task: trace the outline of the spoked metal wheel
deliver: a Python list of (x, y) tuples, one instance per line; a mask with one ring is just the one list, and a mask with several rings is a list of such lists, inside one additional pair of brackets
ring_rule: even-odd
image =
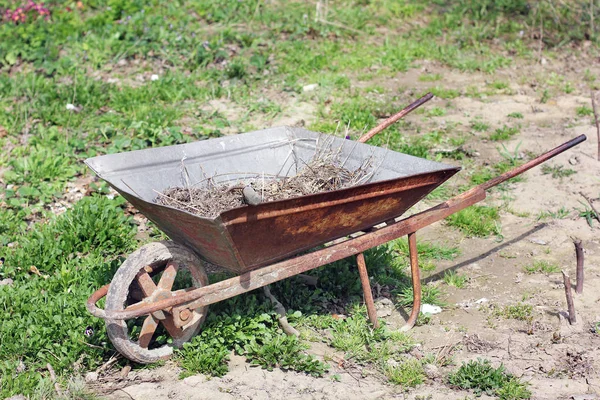
[[(172, 297), (173, 292), (208, 286), (208, 279), (201, 260), (191, 251), (183, 246), (167, 241), (147, 244), (130, 255), (115, 274), (107, 294), (106, 303), (106, 311), (120, 311), (129, 305), (143, 301), (153, 302)], [(161, 310), (148, 315), (130, 320), (106, 320), (108, 336), (115, 347), (121, 354), (134, 361), (141, 363), (150, 363), (171, 357), (174, 348), (180, 347), (198, 332), (207, 314), (208, 306), (195, 309), (185, 317), (188, 322), (181, 328), (175, 326), (170, 310)]]

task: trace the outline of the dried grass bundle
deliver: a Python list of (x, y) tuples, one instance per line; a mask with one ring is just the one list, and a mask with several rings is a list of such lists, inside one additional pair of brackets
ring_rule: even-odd
[(343, 166), (347, 160), (341, 161), (341, 148), (334, 150), (326, 143), (320, 149), (317, 145), (317, 150), (312, 160), (299, 167), (299, 172), (295, 175), (290, 177), (282, 176), (266, 176), (262, 174), (251, 174), (252, 176), (232, 182), (220, 183), (215, 182), (215, 177), (208, 178), (200, 182), (198, 186), (189, 184), (185, 187), (171, 187), (158, 194), (155, 200), (158, 204), (166, 205), (189, 212), (202, 217), (213, 218), (225, 211), (239, 207), (246, 206), (242, 192), (245, 187), (250, 186), (261, 198), (261, 202), (266, 202), (286, 199), (318, 193), (332, 191), (359, 185), (368, 181), (375, 173), (371, 156), (365, 161), (353, 172)]

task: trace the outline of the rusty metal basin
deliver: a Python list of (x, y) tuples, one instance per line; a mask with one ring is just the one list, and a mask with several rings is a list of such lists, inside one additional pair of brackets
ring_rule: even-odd
[[(86, 164), (101, 178), (107, 182), (171, 238), (195, 251), (201, 258), (239, 274), (272, 263), (399, 216), (457, 172), (459, 168), (328, 135), (293, 127), (278, 127), (253, 132), (177, 145), (101, 156), (87, 159)], [(350, 188), (237, 208), (224, 212), (215, 218), (204, 218), (154, 202), (158, 192), (170, 187), (200, 182), (208, 175), (216, 181), (232, 181), (252, 175), (295, 175), (324, 144), (339, 151), (345, 167), (351, 170), (358, 168), (370, 156), (375, 167), (373, 176), (367, 183)]]

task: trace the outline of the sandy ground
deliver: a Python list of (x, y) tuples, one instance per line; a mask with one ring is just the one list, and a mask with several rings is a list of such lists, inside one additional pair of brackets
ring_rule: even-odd
[[(470, 121), (478, 115), (495, 129), (508, 121), (506, 115), (515, 111), (523, 114), (521, 133), (504, 144), (512, 150), (520, 143), (519, 151), (538, 154), (580, 134), (587, 134), (588, 141), (551, 161), (551, 165), (574, 169), (577, 173), (567, 178), (555, 179), (538, 168), (527, 173), (525, 181), (511, 184), (509, 206), (501, 214), (502, 238), (466, 239), (459, 233), (439, 223), (419, 232), (419, 240), (432, 240), (461, 247), (461, 256), (453, 261), (439, 262), (437, 270), (423, 277), (426, 284), (441, 285), (444, 270), (452, 269), (469, 277), (469, 282), (463, 290), (444, 286), (449, 305), (427, 325), (415, 328), (411, 334), (422, 344), (417, 350), (423, 353), (442, 353), (453, 355), (455, 365), (439, 371), (441, 377), (465, 360), (488, 358), (496, 365), (503, 363), (511, 373), (530, 383), (534, 399), (594, 399), (600, 390), (600, 335), (593, 332), (593, 324), (600, 321), (600, 222), (592, 228), (573, 209), (582, 208), (580, 191), (596, 200), (600, 194), (600, 162), (596, 160), (596, 132), (591, 117), (576, 118), (575, 108), (591, 103), (581, 77), (586, 66), (568, 60), (550, 61), (544, 65), (519, 65), (499, 72), (493, 76), (452, 71), (430, 63), (377, 83), (391, 93), (411, 87), (416, 94), (430, 86), (454, 88), (464, 93), (469, 86), (484, 90), (489, 82), (499, 80), (509, 82), (510, 88), (505, 92), (477, 98), (462, 96), (449, 100), (435, 99), (428, 106), (448, 107), (446, 116), (425, 120), (423, 115), (411, 115), (407, 119), (428, 129), (456, 122), (467, 128)], [(132, 371), (125, 380), (118, 377), (118, 370), (91, 386), (101, 396), (110, 399), (372, 399), (456, 399), (473, 398), (471, 393), (452, 390), (444, 385), (443, 378), (431, 376), (424, 385), (408, 390), (388, 384), (372, 370), (345, 370), (334, 365), (326, 378), (314, 378), (301, 374), (276, 370), (271, 372), (251, 367), (238, 357), (232, 357), (230, 372), (222, 378), (190, 377), (179, 381), (177, 367), (170, 363), (157, 369)], [(575, 278), (575, 256), (572, 238), (581, 239), (585, 252), (586, 281), (583, 294), (575, 296), (578, 323), (571, 326), (565, 319), (566, 303), (560, 274), (523, 274), (523, 267), (539, 258), (556, 264)], [(315, 107), (308, 95), (282, 100), (283, 113), (266, 125), (297, 124), (314, 120)], [(515, 303), (524, 299), (534, 306), (534, 323), (492, 317), (490, 308)], [(500, 162), (499, 143), (468, 139), (465, 146), (478, 154), (472, 161), (479, 165)], [(559, 91), (544, 104), (540, 103), (539, 87), (545, 85), (554, 72), (559, 72), (575, 85), (575, 91), (569, 95)], [(535, 216), (541, 211), (555, 211), (562, 207), (570, 210), (568, 218), (539, 222)], [(394, 309), (386, 322), (393, 327), (401, 327), (405, 318)], [(419, 82), (418, 76), (424, 72), (441, 74), (444, 78), (437, 82)], [(494, 191), (485, 202), (502, 204), (502, 192)], [(316, 356), (335, 352), (322, 344), (314, 349)], [(228, 113), (226, 105), (215, 103), (209, 106)], [(600, 77), (600, 68), (591, 71)], [(331, 378), (339, 373), (339, 383)]]

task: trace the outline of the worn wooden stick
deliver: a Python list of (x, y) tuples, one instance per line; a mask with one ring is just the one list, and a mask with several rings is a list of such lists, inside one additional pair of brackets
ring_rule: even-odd
[(595, 122), (597, 133), (597, 144), (598, 148), (597, 157), (598, 161), (600, 161), (600, 125), (596, 104), (594, 91), (592, 91), (591, 94), (592, 105)]
[(563, 271), (562, 272), (563, 278), (568, 309), (568, 317), (570, 325), (576, 324), (576, 317), (574, 305), (570, 279), (568, 275)]
[(580, 295), (583, 291), (584, 277), (584, 272), (583, 268), (584, 264), (584, 256), (583, 251), (582, 244), (581, 240), (577, 239), (578, 240), (574, 240), (574, 245), (575, 247), (577, 264), (576, 271), (576, 293)]

